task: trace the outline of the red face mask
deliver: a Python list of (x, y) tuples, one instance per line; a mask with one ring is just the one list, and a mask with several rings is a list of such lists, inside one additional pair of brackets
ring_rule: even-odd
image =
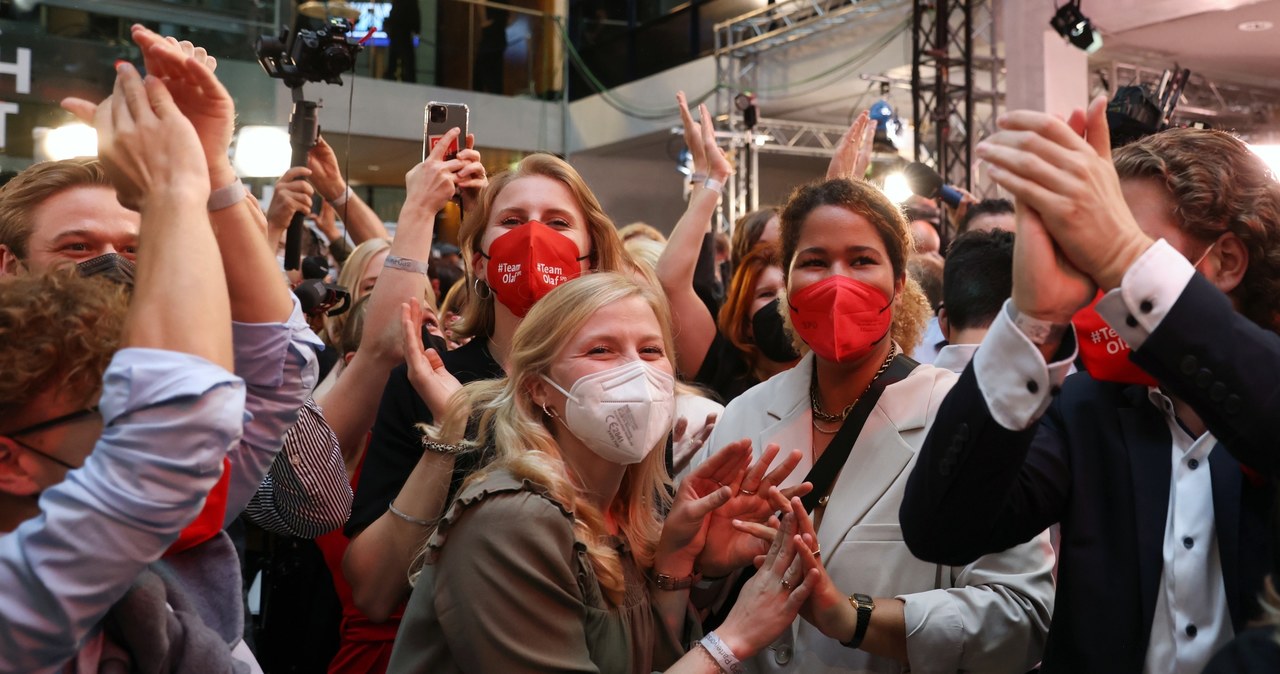
[(1103, 319), (1096, 310), (1096, 305), (1103, 296), (1101, 290), (1090, 304), (1076, 313), (1071, 322), (1075, 327), (1081, 359), (1087, 371), (1095, 380), (1149, 386), (1155, 386), (1158, 382), (1130, 360), (1130, 346)]
[(580, 262), (590, 256), (579, 257), (577, 245), (567, 237), (541, 222), (530, 221), (511, 229), (493, 241), (488, 254), (480, 253), (488, 260), (486, 278), (497, 299), (518, 317), (524, 317), (536, 302), (557, 286), (582, 274)]
[(809, 286), (792, 295), (789, 300), (791, 321), (798, 334), (817, 355), (834, 362), (847, 362), (859, 359), (870, 353), (879, 342), (888, 337), (892, 325), (891, 298), (887, 298), (881, 290), (872, 285), (843, 276), (835, 275)]

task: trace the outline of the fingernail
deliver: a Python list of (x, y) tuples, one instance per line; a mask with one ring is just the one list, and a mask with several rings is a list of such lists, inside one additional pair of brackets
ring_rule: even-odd
[(986, 156), (988, 152), (988, 146), (985, 141), (977, 144), (974, 151), (977, 156), (982, 157)]

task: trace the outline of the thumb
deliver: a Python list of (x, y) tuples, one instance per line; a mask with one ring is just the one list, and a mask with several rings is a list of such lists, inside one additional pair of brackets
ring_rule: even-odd
[(1111, 147), (1109, 127), (1106, 115), (1107, 99), (1105, 95), (1099, 95), (1091, 103), (1086, 114), (1085, 138), (1101, 158), (1111, 163)]
[(71, 113), (76, 117), (87, 124), (93, 125), (95, 115), (98, 105), (83, 99), (75, 97), (67, 97), (62, 100), (60, 104), (63, 109)]

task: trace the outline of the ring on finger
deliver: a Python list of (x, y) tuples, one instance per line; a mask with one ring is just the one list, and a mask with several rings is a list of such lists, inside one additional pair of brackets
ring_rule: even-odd
[(740, 488), (740, 493), (745, 495), (752, 496), (756, 495), (756, 491), (749, 490), (745, 488)]
[(784, 578), (781, 580), (781, 584), (785, 589), (789, 591), (794, 590), (794, 586)]

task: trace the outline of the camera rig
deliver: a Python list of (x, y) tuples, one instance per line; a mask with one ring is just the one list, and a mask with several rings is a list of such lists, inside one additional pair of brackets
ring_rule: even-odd
[[(359, 13), (344, 2), (309, 2), (299, 6), (293, 31), (284, 28), (279, 35), (262, 35), (255, 42), (255, 52), (259, 62), (268, 76), (282, 80), (291, 90), (293, 105), (289, 123), (291, 151), (291, 166), (307, 166), (308, 152), (315, 146), (319, 132), (316, 102), (304, 99), (303, 85), (309, 81), (342, 85), (341, 73), (354, 68), (356, 56), (363, 48), (363, 40), (351, 36), (352, 21)], [(287, 230), (285, 250), (285, 270), (296, 270), (300, 265), (304, 213), (295, 213)], [(300, 25), (305, 17), (320, 18), (325, 24), (318, 28), (305, 28)]]

